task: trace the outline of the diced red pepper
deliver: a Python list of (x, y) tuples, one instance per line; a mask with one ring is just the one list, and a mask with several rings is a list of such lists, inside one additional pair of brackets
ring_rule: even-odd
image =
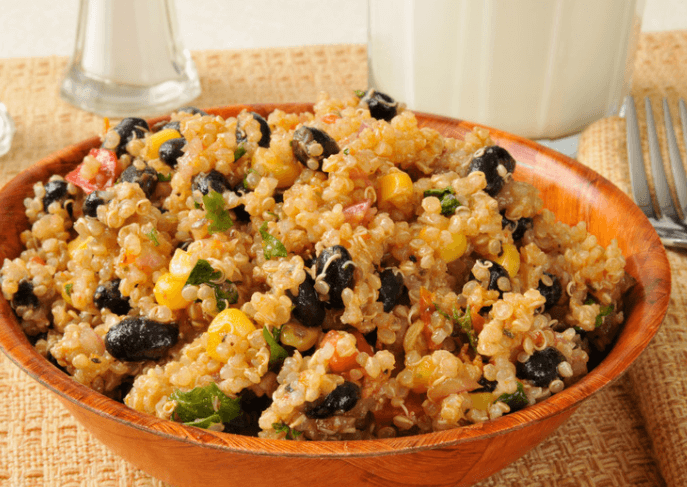
[(102, 190), (111, 187), (119, 175), (119, 166), (117, 157), (113, 151), (106, 149), (91, 149), (89, 155), (95, 158), (100, 163), (98, 171), (94, 177), (90, 179), (86, 179), (80, 174), (84, 163), (79, 164), (76, 168), (65, 176), (66, 180), (74, 184), (82, 189), (88, 194), (96, 190)]

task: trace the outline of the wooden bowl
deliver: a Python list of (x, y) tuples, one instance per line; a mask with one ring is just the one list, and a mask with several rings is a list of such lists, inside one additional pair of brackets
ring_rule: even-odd
[[(670, 270), (665, 251), (655, 231), (637, 206), (610, 182), (574, 160), (522, 138), (490, 128), (494, 141), (508, 149), (518, 162), (515, 178), (539, 187), (546, 206), (568, 225), (584, 221), (603, 246), (616, 238), (627, 260), (627, 270), (637, 281), (626, 304), (626, 323), (612, 350), (598, 366), (576, 384), (542, 402), (496, 420), (452, 430), (395, 439), (333, 442), (301, 442), (262, 439), (207, 431), (164, 420), (132, 410), (80, 384), (58, 370), (35, 351), (23, 333), (8, 302), (0, 297), (0, 344), (9, 358), (29, 375), (52, 391), (91, 433), (121, 457), (162, 480), (179, 486), (248, 484), (252, 486), (343, 485), (469, 485), (488, 476), (522, 456), (560, 426), (586, 398), (619, 377), (648, 345), (665, 316), (670, 294)], [(17, 257), (21, 251), (20, 232), (28, 227), (22, 200), (31, 193), (33, 184), (55, 173), (64, 174), (80, 162), (89, 149), (100, 145), (97, 136), (57, 152), (18, 175), (0, 191), (1, 259)], [(419, 125), (435, 128), (444, 135), (461, 138), (476, 125), (468, 122), (418, 113)], [(276, 108), (289, 112), (312, 110), (311, 104), (282, 104), (274, 105), (233, 106), (207, 110), (225, 117), (237, 115), (244, 107), (265, 115)]]

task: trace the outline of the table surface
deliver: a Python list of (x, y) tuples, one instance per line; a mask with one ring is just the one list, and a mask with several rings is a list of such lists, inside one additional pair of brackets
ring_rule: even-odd
[[(478, 485), (482, 486), (687, 486), (687, 357), (687, 335), (684, 323), (687, 303), (687, 252), (668, 250), (674, 281), (668, 316), (651, 345), (623, 377), (583, 404), (568, 422), (526, 456)], [(19, 486), (113, 485), (159, 486), (164, 484), (116, 457), (76, 423), (56, 399), (0, 354), (0, 485)], [(254, 102), (312, 101), (321, 89), (337, 96), (367, 86), (366, 47), (360, 44), (226, 51), (197, 51), (193, 53), (201, 78), (203, 94), (194, 104), (201, 107)], [(0, 59), (0, 100), (4, 100), (18, 127), (11, 152), (0, 158), (0, 185), (34, 162), (60, 148), (99, 132), (103, 124), (100, 118), (67, 105), (57, 97), (57, 86), (68, 59), (64, 57)], [(650, 96), (656, 101), (667, 95), (677, 118), (676, 99), (687, 96), (687, 31), (642, 34), (637, 60), (633, 94), (637, 97)], [(629, 180), (625, 150), (624, 120), (616, 117), (598, 121), (582, 133), (578, 158), (628, 192)], [(681, 151), (686, 152), (680, 135)]]

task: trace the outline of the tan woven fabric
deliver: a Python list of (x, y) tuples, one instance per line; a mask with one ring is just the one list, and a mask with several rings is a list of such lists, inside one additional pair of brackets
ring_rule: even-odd
[[(687, 271), (687, 253), (670, 251), (669, 255), (673, 271), (673, 294), (667, 320), (655, 340), (627, 375), (583, 404), (565, 425), (521, 459), (478, 485), (482, 487), (509, 486), (687, 486), (687, 390), (687, 335), (679, 326), (687, 311), (687, 292), (680, 279)], [(73, 420), (57, 400), (0, 354), (0, 486), (160, 486), (164, 485), (115, 456)], [(366, 85), (367, 72), (365, 47), (355, 45), (194, 53), (201, 77), (203, 94), (194, 104), (208, 106), (256, 102), (312, 101), (320, 89), (337, 96)], [(103, 123), (100, 118), (73, 108), (60, 100), (56, 92), (67, 59), (54, 57), (46, 58), (0, 60), (0, 98), (7, 106), (18, 127), (11, 152), (0, 159), (0, 183), (4, 183), (22, 169), (59, 148), (99, 132)], [(672, 102), (679, 96), (687, 97), (687, 32), (644, 35), (641, 40), (634, 91), (635, 95), (669, 96)], [(597, 122), (584, 132), (579, 153), (580, 160), (616, 183), (622, 189), (628, 191), (629, 177), (626, 169), (624, 119), (612, 118)]]

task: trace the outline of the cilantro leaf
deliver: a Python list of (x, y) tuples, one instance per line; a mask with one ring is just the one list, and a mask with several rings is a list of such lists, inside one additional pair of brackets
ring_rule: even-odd
[(343, 152), (345, 155), (349, 155), (350, 153), (350, 151), (348, 147), (346, 148), (344, 148)]
[(224, 200), (221, 194), (215, 191), (210, 191), (209, 193), (203, 196), (203, 203), (204, 203), (207, 215), (207, 219), (211, 221), (207, 231), (211, 234), (213, 233), (224, 232), (233, 226), (233, 222), (228, 212), (224, 207)]
[(172, 176), (171, 172), (169, 175), (165, 175), (159, 172), (157, 174), (158, 181), (161, 182), (167, 182), (171, 181), (172, 177)]
[(73, 283), (67, 283), (64, 287), (65, 292), (68, 297), (71, 297), (71, 295), (73, 287)]
[(188, 285), (198, 285), (205, 284), (213, 288), (217, 304), (217, 309), (220, 311), (226, 309), (227, 304), (235, 304), (238, 300), (238, 293), (234, 284), (229, 281), (220, 284), (213, 281), (221, 278), (222, 273), (214, 269), (209, 262), (203, 259), (199, 259), (190, 274), (185, 284)]
[(477, 351), (477, 341), (472, 324), (472, 319), (469, 304), (462, 316), (459, 311), (455, 306), (453, 307), (452, 316), (440, 309), (436, 303), (433, 303), (437, 312), (438, 312), (448, 320), (459, 326), (460, 330), (466, 334), (470, 345), (476, 353)]
[(204, 387), (197, 387), (188, 392), (176, 390), (170, 395), (170, 399), (176, 401), (177, 405), (172, 415), (173, 420), (189, 425), (207, 429), (219, 424), (227, 423), (241, 414), (240, 399), (233, 399), (224, 394), (214, 382)]
[(268, 261), (273, 257), (286, 257), (288, 254), (286, 249), (282, 242), (267, 232), (267, 222), (264, 222), (259, 230), (261, 236), (263, 240), (263, 248), (265, 257)]
[(207, 260), (199, 259), (192, 270), (186, 282), (187, 285), (199, 285), (205, 283), (209, 283), (220, 278), (222, 274), (220, 271), (216, 271)]
[(424, 191), (423, 197), (428, 197), (432, 196), (436, 197), (440, 200), (441, 208), (441, 214), (445, 216), (449, 216), (454, 214), (456, 209), (460, 206), (460, 203), (455, 196), (454, 190), (450, 186), (443, 189), (432, 189)]
[[(606, 306), (600, 306), (599, 313), (596, 317), (595, 322), (595, 328), (602, 326), (604, 317), (610, 315), (614, 310), (614, 305), (608, 305)], [(596, 304), (596, 301), (592, 298), (588, 298), (583, 304), (588, 305)]]
[(506, 403), (510, 408), (510, 412), (514, 412), (523, 408), (527, 406), (529, 402), (525, 393), (524, 388), (521, 382), (518, 382), (517, 389), (515, 393), (509, 394), (503, 394), (497, 398), (497, 400)]
[(145, 235), (150, 239), (156, 247), (160, 245), (160, 243), (158, 239), (157, 240), (158, 232), (154, 227), (150, 232)]
[(286, 424), (282, 422), (283, 423), (273, 423), (272, 426), (275, 430), (275, 431), (279, 433), (284, 432), (286, 433), (285, 439), (289, 439), (294, 440), (303, 433), (302, 432), (295, 430), (291, 428)]
[(270, 349), (270, 353), (269, 366), (271, 367), (276, 364), (281, 362), (288, 357), (288, 353), (278, 342), (281, 331), (281, 328), (274, 328), (273, 331), (274, 334), (270, 333), (266, 325), (264, 324), (262, 332), (265, 339)]
[(364, 97), (366, 92), (363, 90), (354, 90), (354, 94), (359, 98), (363, 98)]
[(234, 162), (238, 161), (242, 156), (246, 154), (246, 149), (242, 146), (244, 145), (239, 145), (235, 151), (234, 152)]
[(257, 170), (251, 168), (251, 169), (248, 170), (244, 176), (242, 182), (244, 189), (250, 190), (251, 189), (247, 181), (247, 176), (252, 173), (256, 173), (259, 174)]

